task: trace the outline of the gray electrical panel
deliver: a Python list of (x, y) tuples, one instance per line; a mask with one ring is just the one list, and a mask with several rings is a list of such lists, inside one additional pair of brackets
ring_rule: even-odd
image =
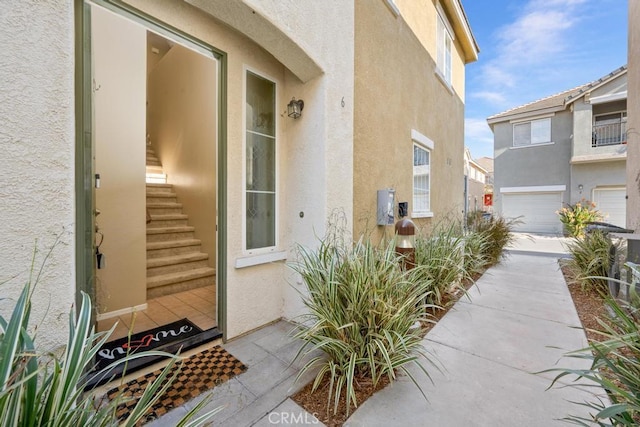
[(393, 225), (394, 223), (395, 189), (385, 189), (383, 190), (377, 190), (377, 225)]

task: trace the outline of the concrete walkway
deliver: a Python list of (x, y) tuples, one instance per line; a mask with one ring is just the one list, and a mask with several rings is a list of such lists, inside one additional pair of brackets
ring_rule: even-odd
[[(431, 369), (433, 384), (420, 372), (413, 370), (427, 396), (428, 402), (406, 376), (374, 395), (358, 408), (347, 422), (346, 426), (546, 426), (563, 424), (558, 420), (570, 414), (587, 415), (586, 409), (569, 401), (593, 400), (592, 395), (572, 387), (547, 389), (555, 373), (532, 374), (553, 367), (579, 367), (574, 359), (562, 358), (563, 352), (585, 347), (586, 340), (574, 307), (555, 258), (547, 248), (537, 255), (516, 246), (505, 261), (487, 271), (469, 292), (471, 299), (462, 298), (425, 337), (424, 346), (440, 362), (441, 372)], [(213, 400), (208, 407), (226, 406), (216, 418), (214, 426), (320, 425), (312, 415), (306, 413), (288, 397), (309, 381), (310, 376), (294, 386), (294, 378), (299, 366), (288, 366), (299, 346), (286, 336), (292, 326), (285, 322), (280, 322), (223, 345), (249, 367), (248, 371), (213, 390)], [(195, 402), (191, 402), (151, 424), (159, 426), (173, 425)]]

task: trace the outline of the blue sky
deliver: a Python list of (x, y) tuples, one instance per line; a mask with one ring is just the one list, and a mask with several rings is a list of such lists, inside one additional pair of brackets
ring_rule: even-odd
[(479, 60), (466, 66), (465, 142), (474, 158), (486, 156), (493, 157), (493, 135), (486, 122), (486, 118), (509, 109), (592, 81), (627, 63), (627, 0), (461, 0), (480, 49)]

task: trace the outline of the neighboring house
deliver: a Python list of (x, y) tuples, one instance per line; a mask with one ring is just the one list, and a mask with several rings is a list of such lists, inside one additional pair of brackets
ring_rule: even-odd
[(488, 171), (477, 162), (472, 159), (471, 154), (468, 148), (465, 148), (464, 159), (465, 195), (465, 212), (484, 211), (484, 200), (486, 181)]
[(627, 124), (629, 131), (627, 137), (628, 141), (627, 166), (627, 175), (626, 179), (628, 196), (626, 226), (640, 233), (640, 132), (636, 131), (640, 128), (640, 26), (636, 24), (640, 21), (640, 1), (628, 1), (628, 67), (629, 71), (628, 80), (628, 92), (627, 107), (628, 115)]
[[(82, 290), (92, 295), (99, 330), (136, 310), (139, 326), (152, 327), (161, 313), (190, 318), (204, 330), (201, 340), (219, 336), (227, 340), (281, 318), (293, 318), (304, 310), (298, 293), (303, 283), (284, 263), (295, 260), (295, 246), (316, 247), (333, 212), (343, 212), (343, 231), (354, 237), (366, 232), (372, 236), (393, 235), (393, 225), (376, 226), (377, 190), (396, 190), (389, 218), (397, 220), (397, 202), (408, 201), (410, 215), (420, 227), (461, 209), (465, 64), (477, 60), (478, 49), (459, 0), (282, 1), (248, 0), (143, 0), (41, 3), (12, 0), (3, 5), (1, 37), (7, 53), (0, 68), (0, 113), (3, 165), (0, 170), (1, 280), (17, 277), (3, 286), (0, 310), (4, 315), (23, 284), (34, 244), (49, 246), (55, 235), (61, 235), (36, 294), (33, 318), (48, 318), (39, 328), (39, 343), (45, 347), (66, 342), (67, 312)], [(175, 302), (176, 292), (194, 290), (198, 293)]]
[(486, 202), (483, 209), (487, 212), (493, 212), (493, 203), (494, 181), (494, 159), (489, 157), (483, 157), (476, 159), (476, 162), (488, 172), (485, 179), (485, 190)]
[(626, 173), (625, 169), (627, 153), (627, 67), (623, 66), (598, 80), (487, 118), (494, 135), (495, 169), (494, 203), (496, 211), (507, 217), (521, 217), (522, 222), (516, 229), (527, 232), (562, 233), (562, 226), (556, 213), (563, 205), (576, 203), (584, 199), (592, 200), (604, 215), (604, 221), (624, 227), (626, 221)]

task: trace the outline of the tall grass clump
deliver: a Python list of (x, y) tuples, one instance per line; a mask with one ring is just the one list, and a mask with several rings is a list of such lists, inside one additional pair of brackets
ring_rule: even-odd
[[(352, 406), (357, 408), (356, 384), (361, 381), (372, 383), (375, 387), (384, 376), (394, 381), (397, 371), (404, 372), (418, 385), (408, 368), (412, 363), (428, 374), (421, 361), (431, 361), (422, 346), (420, 328), (414, 327), (417, 321), (425, 321), (425, 301), (430, 285), (429, 281), (411, 282), (409, 273), (400, 268), (402, 258), (395, 253), (393, 241), (378, 249), (369, 242), (343, 243), (326, 237), (316, 251), (299, 247), (297, 262), (290, 266), (301, 275), (307, 288), (302, 297), (309, 313), (303, 316), (295, 337), (305, 342), (295, 359), (309, 358), (297, 376), (298, 380), (308, 371), (319, 369), (311, 389), (315, 392), (326, 379), (329, 383), (329, 399), (327, 404), (336, 414), (341, 398), (346, 400), (347, 416)], [(321, 350), (323, 355), (315, 355), (317, 350)]]
[(607, 288), (607, 276), (611, 265), (610, 254), (610, 248), (612, 243), (605, 233), (599, 230), (594, 230), (580, 238), (573, 238), (567, 245), (567, 249), (572, 257), (564, 262), (574, 278), (574, 283), (578, 283), (584, 288), (594, 288), (605, 292)]
[(483, 247), (485, 263), (485, 267), (489, 267), (498, 263), (504, 255), (504, 251), (507, 246), (513, 242), (514, 238), (512, 233), (514, 226), (520, 223), (520, 219), (507, 219), (493, 214), (490, 218), (484, 218), (480, 216), (473, 217), (468, 220), (468, 228), (469, 232), (479, 234), (483, 237), (484, 243)]
[[(99, 373), (106, 375), (119, 363), (127, 363), (133, 359), (153, 355), (160, 355), (173, 358), (154, 382), (148, 386), (126, 420), (119, 422), (116, 412), (123, 399), (116, 399), (105, 402), (83, 392), (88, 380), (86, 373), (93, 365), (94, 357), (113, 331), (95, 333), (91, 321), (91, 303), (88, 295), (82, 293), (82, 302), (76, 317), (72, 311), (69, 316), (69, 332), (67, 344), (61, 356), (44, 352), (37, 348), (35, 336), (29, 329), (32, 296), (43, 270), (34, 275), (34, 269), (32, 264), (31, 274), (14, 306), (11, 316), (8, 320), (0, 315), (0, 425), (25, 427), (46, 426), (51, 427), (82, 426), (134, 426), (143, 418), (147, 411), (169, 387), (180, 371), (170, 375), (171, 368), (179, 361), (175, 355), (159, 352), (140, 352), (116, 362)], [(210, 411), (194, 419), (195, 415), (207, 403), (206, 399), (189, 412), (179, 425), (198, 425), (210, 419), (219, 409)]]
[(437, 305), (441, 304), (445, 295), (461, 285), (463, 279), (468, 276), (465, 267), (465, 239), (461, 224), (452, 221), (438, 224), (429, 235), (416, 236), (415, 243), (415, 263), (418, 268), (412, 274), (416, 282), (423, 282), (431, 285), (430, 292), (427, 296), (427, 301)]
[(608, 400), (599, 398), (595, 401), (580, 403), (594, 411), (591, 418), (571, 416), (567, 419), (579, 425), (590, 426), (595, 422), (601, 426), (640, 426), (640, 324), (636, 288), (632, 287), (633, 298), (636, 302), (636, 306), (622, 305), (608, 296), (607, 303), (612, 316), (606, 321), (599, 320), (602, 339), (597, 341), (590, 341), (588, 348), (569, 353), (569, 357), (588, 360), (591, 366), (587, 369), (561, 369), (551, 386), (566, 376), (577, 377), (573, 384), (579, 387), (578, 379), (584, 378), (593, 382), (596, 386), (606, 390)]

